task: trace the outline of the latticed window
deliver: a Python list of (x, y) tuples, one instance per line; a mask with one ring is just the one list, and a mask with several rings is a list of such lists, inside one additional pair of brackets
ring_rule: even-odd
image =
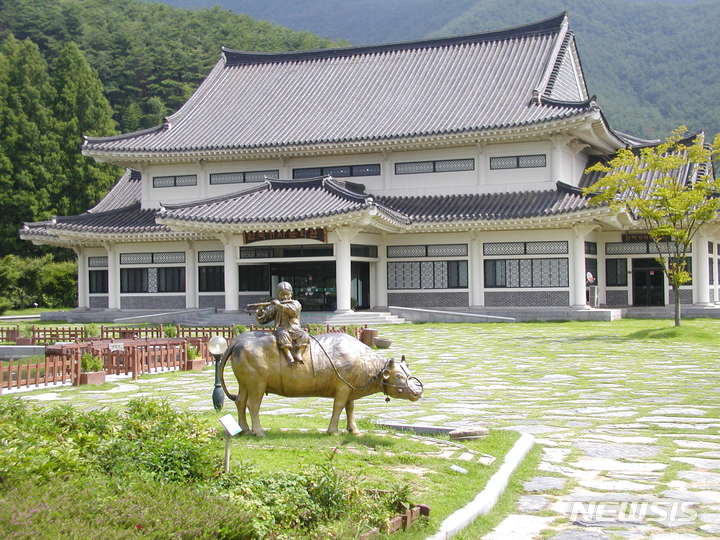
[(546, 154), (536, 154), (534, 155), (502, 156), (494, 157), (490, 157), (490, 169), (493, 170), (512, 169), (521, 168), (539, 168), (546, 167)]
[(97, 267), (104, 268), (108, 266), (108, 256), (89, 256), (88, 259), (88, 267)]
[(468, 248), (467, 244), (433, 244), (431, 245), (388, 246), (387, 247), (387, 258), (410, 258), (433, 257), (463, 257), (468, 255)]
[(464, 159), (438, 160), (432, 161), (404, 162), (399, 162), (395, 164), (395, 175), (443, 172), (472, 171), (475, 167), (475, 160), (472, 158), (466, 158)]
[(487, 256), (514, 255), (543, 255), (564, 254), (568, 253), (568, 241), (536, 241), (532, 242), (513, 242), (483, 243), (483, 253)]
[(399, 289), (439, 289), (468, 288), (468, 268), (467, 261), (414, 261), (410, 262), (387, 262), (388, 274), (388, 289), (392, 290)]
[(564, 258), (539, 258), (537, 259), (489, 259), (484, 261), (484, 280), (486, 288), (531, 288), (544, 287), (551, 288), (568, 286), (569, 279), (568, 268), (568, 260)]
[(211, 251), (198, 251), (198, 263), (205, 263), (224, 262), (224, 251), (220, 250), (215, 250)]
[(231, 172), (225, 173), (214, 173), (210, 174), (210, 184), (214, 185), (218, 185), (240, 183), (251, 183), (262, 182), (268, 179), (279, 179), (279, 170), (263, 170), (261, 171)]
[(197, 185), (197, 175), (176, 175), (174, 176), (159, 176), (153, 177), (153, 188), (176, 187), (193, 186)]
[(330, 176), (338, 178), (348, 177), (371, 176), (377, 176), (381, 174), (380, 164), (365, 164), (363, 165), (357, 165), (335, 166), (325, 167), (299, 168), (293, 169), (293, 179), (304, 179), (315, 178), (323, 176)]
[(149, 291), (148, 268), (124, 268), (120, 270), (121, 293), (145, 293)]

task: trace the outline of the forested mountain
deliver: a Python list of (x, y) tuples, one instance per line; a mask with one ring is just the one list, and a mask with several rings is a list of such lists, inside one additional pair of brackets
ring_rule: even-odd
[(8, 253), (35, 254), (44, 251), (18, 239), (17, 232), (24, 222), (80, 213), (93, 206), (118, 178), (120, 170), (81, 156), (82, 135), (106, 135), (156, 125), (182, 105), (219, 58), (221, 46), (262, 51), (316, 48), (334, 44), (307, 33), (300, 33), (218, 9), (189, 12), (161, 4), (151, 4), (130, 0), (5, 0), (0, 3), (0, 257)]
[(294, 0), (163, 0), (169, 3), (185, 7), (220, 5), (238, 12), (335, 39), (346, 39), (355, 44), (376, 43), (471, 33), (514, 26), (550, 17), (564, 10), (568, 11), (578, 42), (591, 93), (595, 93), (614, 127), (642, 136), (662, 137), (679, 124), (713, 133), (720, 132), (720, 108), (716, 104), (720, 92), (720, 63), (716, 52), (720, 49), (720, 2), (715, 0), (484, 0), (304, 0), (299, 3)]
[(114, 117), (123, 132), (156, 125), (182, 105), (219, 58), (221, 46), (246, 50), (275, 51), (326, 47), (334, 43), (305, 32), (298, 32), (217, 8), (208, 10), (190, 11), (178, 9), (159, 3), (148, 3), (135, 0), (3, 0), (0, 4), (0, 32), (11, 32), (18, 39), (29, 38), (38, 45), (45, 58), (52, 61), (67, 41), (76, 42), (104, 83), (106, 94), (114, 110)]

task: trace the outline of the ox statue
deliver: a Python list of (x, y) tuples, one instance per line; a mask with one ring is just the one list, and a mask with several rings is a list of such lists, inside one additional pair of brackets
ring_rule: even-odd
[[(332, 415), (327, 434), (338, 434), (338, 423), (342, 409), (346, 411), (348, 431), (353, 434), (359, 433), (354, 417), (354, 400), (380, 391), (391, 397), (416, 401), (422, 396), (422, 383), (411, 375), (404, 358), (400, 361), (388, 360), (378, 355), (369, 347), (353, 337), (343, 333), (329, 333), (314, 337), (305, 352), (302, 363), (289, 363), (280, 349), (274, 333), (261, 331), (250, 331), (238, 335), (224, 354), (220, 364), (221, 382), (225, 394), (236, 403), (239, 423), (244, 433), (251, 431), (257, 436), (264, 436), (259, 417), (259, 410), (264, 394), (271, 393), (288, 397), (326, 397), (334, 399)], [(224, 378), (224, 367), (229, 359), (239, 385), (238, 395), (229, 394)], [(246, 408), (251, 413), (252, 431), (246, 419)]]

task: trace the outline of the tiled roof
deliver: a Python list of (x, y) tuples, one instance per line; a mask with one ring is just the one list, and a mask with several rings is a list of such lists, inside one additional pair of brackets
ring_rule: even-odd
[[(375, 206), (373, 197), (364, 192), (364, 186), (348, 182), (344, 182), (329, 177), (302, 181), (267, 181), (245, 190), (233, 194), (180, 205), (165, 205), (165, 211), (160, 214), (161, 219), (223, 223), (252, 223), (293, 222), (359, 211)], [(378, 208), (392, 219), (401, 220), (404, 218), (389, 209)]]
[(408, 196), (379, 197), (378, 202), (403, 214), (412, 222), (442, 222), (519, 219), (557, 215), (587, 209), (587, 199), (576, 189), (559, 182), (556, 190), (537, 191), (510, 193), (501, 193), (406, 197)]
[(139, 201), (141, 198), (142, 185), (140, 172), (132, 169), (126, 169), (126, 171), (113, 187), (107, 194), (95, 207), (91, 208), (88, 212), (95, 213), (127, 207)]
[(573, 71), (574, 38), (568, 33), (566, 15), (509, 30), (451, 38), (378, 46), (285, 53), (262, 54), (224, 50), (223, 57), (187, 103), (163, 125), (145, 131), (104, 138), (87, 138), (83, 149), (92, 152), (176, 152), (199, 150), (243, 149), (373, 140), (470, 132), (534, 124), (571, 117), (588, 111), (592, 106)]
[(95, 234), (120, 234), (158, 232), (169, 232), (168, 227), (155, 223), (156, 210), (148, 209), (142, 210), (139, 203), (135, 203), (129, 206), (100, 212), (88, 212), (75, 216), (57, 217), (53, 220), (25, 224), (29, 230), (21, 230), (21, 234), (29, 233), (34, 236), (52, 234), (56, 232), (65, 231)]

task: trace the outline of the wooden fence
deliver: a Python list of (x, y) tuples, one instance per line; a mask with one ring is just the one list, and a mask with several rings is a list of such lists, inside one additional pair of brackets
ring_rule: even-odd
[(85, 326), (73, 327), (51, 327), (37, 326), (33, 325), (31, 328), (32, 334), (32, 345), (47, 345), (59, 342), (65, 342), (80, 341), (86, 338)]
[(0, 342), (6, 342), (15, 343), (19, 334), (19, 325), (15, 325), (13, 326), (0, 326)]
[[(107, 340), (140, 339), (163, 339), (166, 329), (172, 328), (177, 338), (202, 338), (206, 340), (215, 335), (220, 335), (229, 341), (236, 335), (237, 326), (190, 326), (170, 325), (148, 326), (100, 326), (100, 338), (88, 337), (85, 326), (38, 326), (32, 325), (30, 343), (36, 345), (50, 345), (60, 342), (71, 342)], [(306, 326), (306, 330), (313, 335), (326, 332), (342, 332), (359, 337), (360, 326), (335, 326), (318, 324)], [(16, 342), (20, 332), (20, 326), (0, 326), (0, 341)], [(263, 326), (251, 326), (249, 330), (272, 331), (273, 327)]]
[(81, 372), (81, 359), (83, 354), (87, 353), (102, 358), (104, 370), (108, 374), (128, 374), (135, 378), (142, 374), (162, 370), (189, 368), (188, 355), (188, 346), (194, 346), (206, 364), (213, 362), (212, 356), (208, 353), (206, 341), (201, 338), (177, 339), (159, 339), (150, 340), (99, 340), (55, 345), (46, 347), (43, 359), (25, 359), (0, 362), (0, 393), (7, 389), (17, 388), (34, 385), (38, 387), (44, 385), (70, 383), (78, 386)]

